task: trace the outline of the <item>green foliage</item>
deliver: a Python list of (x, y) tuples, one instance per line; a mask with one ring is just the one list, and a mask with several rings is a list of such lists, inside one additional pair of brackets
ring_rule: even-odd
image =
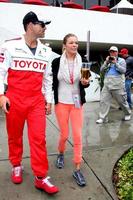
[(133, 148), (132, 148), (127, 152), (129, 153), (124, 154), (124, 155), (118, 162), (116, 168), (117, 179), (116, 188), (118, 196), (119, 199), (122, 200), (133, 200)]

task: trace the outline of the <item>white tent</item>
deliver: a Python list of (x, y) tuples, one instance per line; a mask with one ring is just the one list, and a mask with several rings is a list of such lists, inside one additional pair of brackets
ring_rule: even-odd
[(133, 15), (133, 3), (132, 5), (129, 1), (125, 0), (121, 0), (119, 3), (110, 9), (111, 12), (116, 13), (126, 14)]

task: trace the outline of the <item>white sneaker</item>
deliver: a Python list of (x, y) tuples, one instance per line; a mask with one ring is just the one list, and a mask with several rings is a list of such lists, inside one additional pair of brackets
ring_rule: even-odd
[(130, 121), (131, 119), (131, 115), (125, 115), (124, 120), (125, 121)]
[(100, 118), (96, 121), (97, 124), (101, 124), (104, 123), (104, 120)]
[(108, 118), (107, 117), (104, 119), (100, 118), (95, 122), (98, 124), (107, 123), (108, 122)]

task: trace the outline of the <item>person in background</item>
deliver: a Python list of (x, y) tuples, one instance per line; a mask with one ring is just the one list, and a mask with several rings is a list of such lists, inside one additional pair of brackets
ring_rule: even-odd
[(99, 118), (96, 122), (97, 124), (101, 124), (105, 122), (108, 122), (108, 120), (107, 116), (110, 109), (112, 97), (114, 97), (114, 98), (122, 109), (125, 115), (124, 118), (125, 121), (129, 121), (131, 118), (131, 111), (127, 102), (125, 87), (125, 79), (123, 75), (125, 74), (126, 70), (126, 63), (124, 59), (119, 57), (118, 56), (118, 49), (116, 46), (112, 46), (109, 50), (109, 56), (106, 57), (106, 59), (101, 67), (101, 71), (104, 71), (105, 69), (104, 85), (102, 91), (101, 90), (100, 107)]
[(131, 92), (131, 86), (133, 78), (133, 57), (128, 54), (128, 49), (124, 48), (123, 47), (120, 51), (119, 55), (123, 58), (124, 58), (126, 62), (126, 66), (125, 81), (125, 85), (127, 96), (127, 101), (129, 105), (130, 109), (132, 109), (132, 105)]
[[(2, 46), (0, 50), (0, 105), (6, 114), (6, 123), (8, 136), (9, 154), (9, 159), (12, 166), (11, 179), (14, 184), (18, 184), (22, 183), (23, 179), (23, 168), (22, 164), (23, 144), (23, 132), (25, 121), (27, 121), (28, 132), (28, 136), (30, 148), (31, 166), (33, 173), (35, 177), (34, 184), (37, 189), (40, 189), (50, 194), (54, 194), (59, 191), (58, 187), (52, 185), (48, 179), (47, 175), (48, 171), (48, 163), (46, 145), (45, 137), (46, 121), (46, 114), (51, 114), (52, 91), (51, 87), (52, 83), (52, 78), (50, 72), (50, 63), (52, 52), (50, 48), (42, 44), (37, 38), (43, 38), (46, 30), (46, 25), (50, 23), (50, 21), (46, 21), (39, 19), (35, 13), (31, 11), (24, 16), (23, 20), (23, 24), (25, 33), (22, 37), (18, 38), (5, 42)], [(5, 95), (4, 92), (4, 79), (8, 73), (7, 79), (8, 87)], [(42, 93), (42, 84), (43, 86), (43, 91), (45, 91), (45, 94)]]
[(74, 154), (74, 159), (73, 159), (75, 167), (75, 171), (73, 172), (73, 176), (79, 186), (85, 186), (86, 182), (84, 177), (81, 171), (82, 153), (82, 138), (83, 116), (83, 104), (86, 102), (85, 97), (85, 92), (84, 88), (89, 87), (89, 78), (85, 79), (81, 78), (81, 71), (82, 61), (81, 57), (78, 52), (78, 39), (76, 35), (70, 33), (65, 36), (63, 40), (63, 52), (61, 57), (54, 59), (52, 63), (53, 81), (53, 86), (55, 106), (55, 112), (57, 120), (59, 125), (60, 133), (58, 148), (59, 153), (57, 157), (56, 163), (56, 167), (60, 169), (64, 167), (64, 155), (66, 148), (66, 144), (69, 134), (69, 120), (70, 120), (72, 127), (73, 144)]

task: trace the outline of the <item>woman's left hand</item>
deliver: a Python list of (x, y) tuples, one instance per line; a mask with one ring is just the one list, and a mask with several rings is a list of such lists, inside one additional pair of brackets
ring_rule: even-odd
[(45, 110), (46, 108), (46, 115), (47, 115), (51, 114), (52, 104), (50, 103), (46, 103)]
[(90, 81), (90, 79), (81, 78), (80, 80), (82, 85), (88, 85)]

